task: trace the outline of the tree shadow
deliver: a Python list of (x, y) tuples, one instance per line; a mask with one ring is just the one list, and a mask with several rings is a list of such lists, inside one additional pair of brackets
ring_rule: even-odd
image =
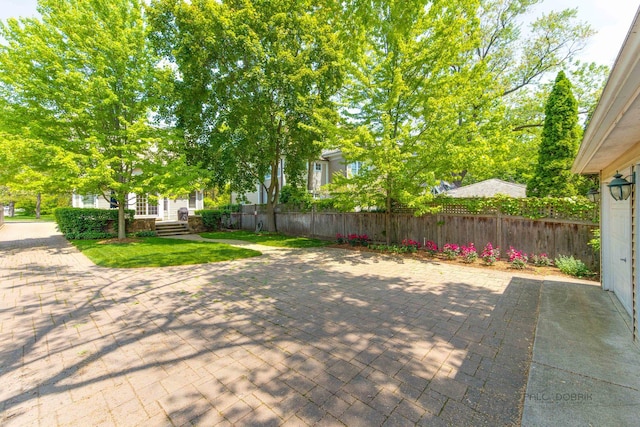
[[(10, 275), (26, 274), (24, 283), (1, 288), (16, 302), (0, 312), (5, 338), (0, 349), (0, 381), (12, 385), (0, 393), (0, 420), (27, 421), (37, 413), (64, 422), (65, 408), (74, 422), (88, 421), (100, 411), (111, 422), (143, 423), (155, 417), (168, 417), (176, 426), (190, 421), (204, 425), (225, 421), (240, 425), (276, 425), (289, 421), (309, 424), (342, 422), (347, 425), (417, 424), (500, 425), (519, 423), (538, 310), (540, 281), (517, 278), (494, 284), (490, 278), (426, 263), (413, 263), (327, 248), (320, 250), (285, 250), (262, 257), (226, 263), (133, 270), (90, 268), (71, 276), (75, 269), (61, 264), (55, 277), (37, 280), (51, 271), (36, 262), (25, 271), (15, 266)], [(83, 403), (94, 412), (77, 413)]]

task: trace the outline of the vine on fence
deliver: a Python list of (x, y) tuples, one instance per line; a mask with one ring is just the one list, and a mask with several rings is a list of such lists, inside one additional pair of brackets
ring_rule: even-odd
[[(494, 215), (499, 214), (509, 216), (517, 216), (532, 219), (550, 218), (554, 219), (588, 221), (595, 223), (599, 221), (599, 206), (584, 197), (577, 197), (555, 198), (551, 197), (539, 198), (517, 198), (501, 195), (490, 198), (452, 198), (445, 195), (437, 197), (427, 204), (420, 212), (433, 213), (473, 215)], [(332, 199), (316, 199), (310, 205), (316, 212), (339, 211), (333, 203)], [(418, 210), (394, 204), (393, 213), (409, 213), (418, 214)], [(296, 210), (307, 211), (295, 206), (282, 207), (288, 211)], [(384, 210), (371, 208), (366, 212), (384, 212)]]

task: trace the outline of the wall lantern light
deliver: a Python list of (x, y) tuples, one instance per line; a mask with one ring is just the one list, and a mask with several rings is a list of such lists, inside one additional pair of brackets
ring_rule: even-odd
[(600, 199), (600, 194), (599, 190), (595, 188), (591, 188), (587, 193), (586, 196), (591, 202), (595, 203), (599, 203)]
[(611, 195), (616, 201), (624, 200), (628, 199), (631, 193), (632, 187), (635, 183), (635, 173), (632, 174), (632, 181), (630, 182), (626, 179), (622, 177), (623, 176), (617, 172), (614, 176), (614, 178), (608, 185)]

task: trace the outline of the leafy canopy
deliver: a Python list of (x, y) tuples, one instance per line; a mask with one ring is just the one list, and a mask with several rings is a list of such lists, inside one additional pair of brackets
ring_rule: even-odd
[[(150, 14), (154, 28), (153, 39), (158, 50), (168, 61), (176, 65), (175, 98), (167, 111), (185, 135), (187, 151), (202, 161), (202, 165), (210, 170), (219, 183), (230, 182), (232, 191), (240, 193), (255, 191), (257, 182), (266, 195), (267, 206), (272, 212), (278, 198), (282, 168), (290, 181), (300, 180), (308, 162), (320, 154), (327, 126), (337, 120), (332, 96), (341, 84), (341, 59), (340, 44), (331, 25), (331, 1), (217, 1), (213, 0), (187, 1), (158, 0), (151, 3)], [(273, 219), (268, 225), (270, 230), (276, 229)]]
[[(143, 2), (139, 0), (113, 0), (108, 2), (97, 0), (40, 0), (38, 6), (42, 19), (11, 19), (0, 26), (0, 35), (8, 42), (0, 48), (0, 93), (5, 102), (4, 131), (13, 134), (16, 138), (36, 141), (56, 156), (57, 162), (68, 166), (55, 173), (68, 189), (82, 193), (99, 194), (108, 199), (115, 198), (120, 208), (120, 220), (124, 222), (124, 211), (129, 193), (166, 192), (171, 188), (185, 193), (196, 181), (179, 155), (174, 154), (173, 135), (164, 128), (150, 124), (171, 72), (159, 66), (159, 59), (148, 44)], [(43, 165), (43, 170), (56, 168), (56, 162)]]

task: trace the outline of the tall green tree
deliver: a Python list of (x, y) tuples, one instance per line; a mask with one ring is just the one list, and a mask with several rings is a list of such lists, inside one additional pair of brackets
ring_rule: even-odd
[(572, 93), (571, 83), (562, 70), (557, 76), (552, 90), (545, 107), (545, 116), (541, 142), (538, 154), (538, 160), (534, 175), (527, 187), (527, 195), (535, 197), (563, 197), (577, 195), (579, 177), (571, 172), (571, 166), (577, 153), (581, 134), (581, 130), (578, 123), (578, 104)]
[(484, 97), (483, 81), (487, 75), (482, 64), (465, 63), (465, 55), (479, 44), (479, 29), (476, 17), (477, 2), (466, 0), (444, 2), (421, 0), (399, 2), (382, 0), (374, 2), (354, 1), (346, 9), (347, 21), (354, 34), (355, 44), (350, 45), (349, 79), (340, 95), (344, 103), (341, 139), (337, 142), (348, 162), (360, 162), (359, 174), (336, 178), (331, 190), (339, 206), (346, 209), (375, 207), (386, 211), (386, 237), (389, 242), (392, 233), (390, 215), (394, 205), (400, 204), (424, 211), (432, 195), (430, 189), (438, 179), (450, 178), (452, 173), (483, 159), (481, 155), (474, 157), (467, 155), (469, 149), (486, 144), (479, 137), (476, 124), (464, 117), (469, 107), (469, 99), (480, 99)]
[(327, 126), (338, 120), (332, 96), (341, 85), (341, 52), (335, 29), (331, 26), (332, 14), (331, 1), (289, 0), (252, 1), (230, 0), (226, 1), (206, 0), (190, 1), (156, 0), (151, 3), (150, 13), (155, 30), (154, 39), (159, 52), (178, 68), (178, 77), (175, 83), (175, 102), (168, 111), (173, 114), (178, 127), (184, 132), (188, 151), (196, 153), (204, 168), (209, 169), (217, 180), (230, 182), (232, 191), (240, 193), (255, 191), (256, 183), (260, 183), (260, 190), (265, 192), (268, 217), (266, 229), (276, 231), (275, 208), (281, 186), (282, 166), (289, 181), (299, 180), (307, 169), (306, 163), (320, 154)]
[[(43, 144), (39, 141), (30, 139), (0, 131), (0, 179), (0, 187), (5, 188), (5, 193), (16, 195), (19, 194), (30, 198), (35, 201), (35, 217), (40, 218), (40, 204), (42, 195), (59, 195), (71, 192), (65, 186), (64, 177), (74, 173), (74, 165), (68, 163), (66, 155), (61, 149)], [(5, 115), (0, 118), (1, 124)]]
[(529, 153), (537, 151), (544, 118), (544, 106), (551, 90), (552, 82), (549, 77), (562, 69), (569, 70), (572, 77), (578, 84), (575, 89), (580, 89), (580, 112), (585, 115), (593, 99), (597, 99), (600, 89), (606, 77), (606, 69), (590, 64), (574, 63), (575, 56), (584, 48), (588, 38), (595, 33), (589, 24), (577, 20), (577, 8), (554, 11), (532, 18), (532, 9), (543, 0), (482, 0), (478, 12), (481, 28), (481, 41), (478, 47), (469, 53), (468, 61), (483, 63), (491, 77), (486, 88), (491, 91), (492, 102), (486, 102), (472, 111), (482, 133), (485, 123), (491, 123), (491, 147), (485, 168), (467, 171), (475, 180), (498, 176), (502, 178), (526, 182), (531, 176), (535, 167), (535, 158)]
[[(39, 18), (17, 20), (11, 19), (0, 27), (0, 34), (7, 42), (0, 47), (0, 94), (6, 102), (5, 131), (25, 140), (33, 140), (58, 156), (59, 161), (73, 166), (67, 175), (63, 169), (56, 178), (79, 193), (101, 195), (108, 199), (115, 198), (119, 210), (119, 238), (125, 238), (124, 212), (130, 193), (165, 193), (172, 189), (179, 193), (186, 193), (197, 184), (195, 177), (185, 165), (184, 158), (175, 153), (175, 136), (160, 126), (153, 126), (151, 121), (171, 72), (161, 66), (148, 41), (143, 2), (139, 0), (66, 0), (40, 0), (38, 4)], [(25, 166), (40, 173), (45, 171), (27, 164), (29, 159), (25, 157)]]

